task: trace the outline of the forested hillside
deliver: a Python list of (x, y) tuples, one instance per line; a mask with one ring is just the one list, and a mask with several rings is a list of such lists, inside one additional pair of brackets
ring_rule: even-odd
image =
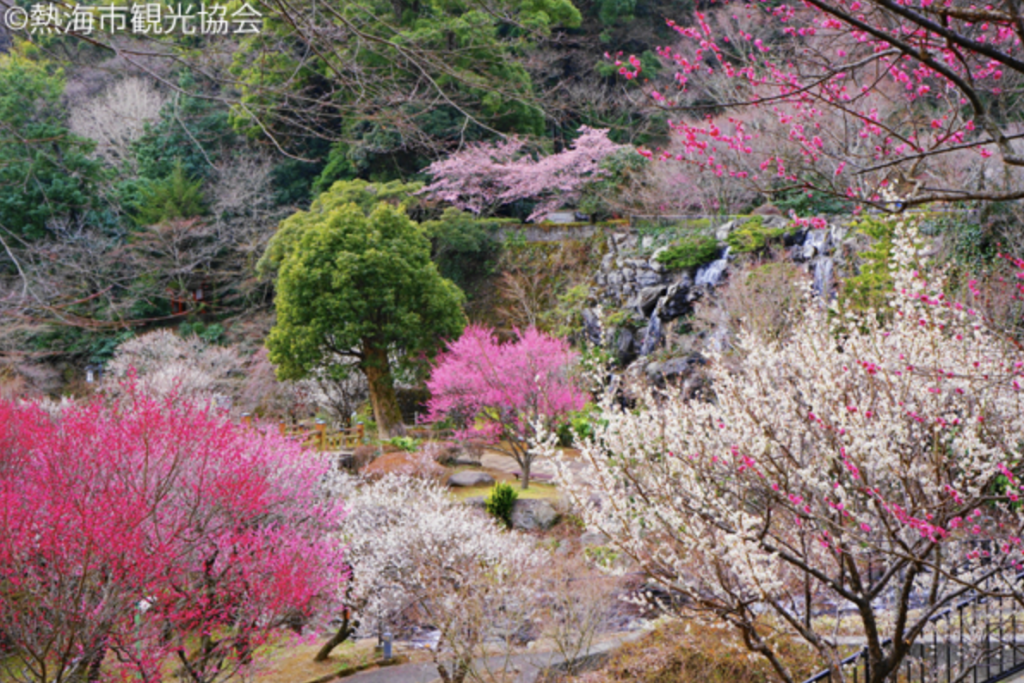
[[(469, 316), (511, 330), (524, 298), (547, 299), (541, 319), (567, 318), (556, 308), (598, 302), (580, 287), (598, 264), (580, 264), (569, 280), (516, 257), (514, 224), (565, 206), (587, 222), (642, 216), (745, 214), (768, 202), (783, 215), (809, 218), (902, 206), (952, 207), (946, 249), (973, 264), (991, 264), (1000, 245), (1018, 249), (1016, 201), (992, 202), (1017, 197), (1015, 85), (1022, 73), (989, 52), (1014, 50), (1003, 41), (965, 56), (934, 45), (946, 68), (901, 49), (896, 22), (880, 36), (829, 15), (766, 4), (720, 7), (632, 0), (502, 2), (348, 2), (328, 9), (315, 4), (226, 5), (221, 26), (204, 15), (175, 18), (169, 7), (144, 21), (125, 5), (119, 19), (93, 11), (87, 23), (67, 7), (46, 17), (7, 2), (0, 66), (0, 227), (4, 317), (0, 340), (5, 385), (46, 393), (75, 390), (90, 368), (102, 369), (120, 344), (147, 330), (169, 327), (237, 348), (243, 360), (257, 350), (273, 324), (276, 268), (267, 246), (277, 230), (314, 201), (344, 202), (362, 192), (398, 204), (426, 229), (438, 270), (466, 292)], [(996, 29), (966, 23), (961, 28), (970, 46)]]

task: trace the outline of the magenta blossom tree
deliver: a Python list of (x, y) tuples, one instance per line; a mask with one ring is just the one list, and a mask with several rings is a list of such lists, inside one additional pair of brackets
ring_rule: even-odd
[(1019, 143), (1023, 133), (1018, 119), (1010, 113), (1021, 88), (1024, 64), (1019, 11), (1008, 1), (975, 4), (964, 0), (809, 0), (804, 3), (726, 2), (668, 23), (678, 40), (657, 50), (674, 72), (665, 78), (643, 72), (636, 56), (615, 60), (625, 78), (643, 85), (655, 105), (668, 111), (676, 140), (664, 149), (643, 152), (768, 192), (792, 188), (832, 195), (888, 209), (881, 190), (887, 186), (901, 195), (903, 208), (935, 201), (1012, 200), (1024, 197), (1024, 160)]
[(495, 441), (522, 467), (522, 489), (528, 488), (531, 466), (535, 457), (536, 442), (571, 411), (583, 408), (587, 398), (569, 371), (577, 356), (564, 340), (552, 337), (533, 328), (519, 333), (518, 339), (501, 344), (490, 329), (472, 324), (440, 357), (427, 384), (432, 396), (428, 404), (428, 421), (450, 419), (458, 425), (457, 438), (483, 438)]
[(21, 682), (124, 680), (159, 681), (171, 669), (192, 683), (222, 682), (248, 667), (260, 647), (287, 625), (297, 630), (319, 608), (328, 607), (344, 577), (340, 545), (332, 532), (341, 521), (341, 506), (320, 497), (318, 484), (327, 467), (278, 434), (239, 427), (208, 409), (170, 399), (158, 400), (127, 387), (119, 403), (96, 400), (47, 413), (35, 405), (0, 402), (0, 620), (0, 632), (14, 650), (0, 660), (0, 679)]
[(534, 220), (566, 203), (578, 202), (582, 190), (588, 183), (601, 178), (604, 172), (599, 165), (605, 158), (623, 148), (608, 139), (608, 130), (582, 126), (579, 130), (581, 134), (566, 150), (536, 160), (524, 152), (525, 141), (515, 137), (496, 143), (478, 143), (430, 165), (424, 170), (434, 180), (420, 192), (477, 214), (490, 212), (499, 206), (526, 199), (539, 201), (528, 220)]

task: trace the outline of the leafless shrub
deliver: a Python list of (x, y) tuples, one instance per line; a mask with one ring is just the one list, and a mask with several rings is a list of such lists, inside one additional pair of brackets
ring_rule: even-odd
[(130, 145), (142, 135), (146, 123), (157, 119), (165, 102), (164, 96), (148, 81), (138, 77), (129, 77), (118, 81), (107, 87), (101, 94), (71, 108), (69, 123), (73, 133), (97, 141), (96, 153), (113, 164), (134, 163)]
[(549, 597), (544, 615), (545, 625), (543, 635), (551, 639), (556, 650), (565, 661), (564, 668), (566, 675), (577, 675), (581, 669), (581, 659), (590, 654), (596, 638), (605, 624), (611, 610), (614, 585), (614, 579), (605, 575), (597, 574), (577, 558), (571, 559), (567, 558), (554, 564), (546, 574), (545, 586)]

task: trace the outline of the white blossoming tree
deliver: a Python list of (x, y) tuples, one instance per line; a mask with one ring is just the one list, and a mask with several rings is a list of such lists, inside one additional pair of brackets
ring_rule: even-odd
[(185, 399), (200, 400), (233, 395), (236, 382), (233, 377), (242, 374), (242, 360), (234, 349), (211, 344), (196, 336), (183, 337), (163, 328), (131, 339), (119, 345), (107, 368), (107, 377), (103, 388), (108, 394), (117, 395), (125, 389), (124, 381), (131, 373), (135, 374), (137, 386), (158, 397), (174, 396)]
[[(711, 391), (701, 399), (665, 398), (636, 413), (608, 409), (581, 454), (590, 467), (584, 473), (561, 466), (560, 478), (589, 526), (607, 533), (611, 547), (630, 558), (672, 594), (672, 608), (734, 626), (750, 650), (767, 658), (783, 681), (794, 681), (796, 674), (780, 655), (779, 643), (801, 641), (815, 650), (837, 681), (842, 681), (843, 638), (866, 648), (870, 682), (887, 680), (919, 652), (922, 634), (936, 630), (930, 619), (952, 606), (945, 628), (964, 628), (966, 640), (995, 647), (996, 635), (954, 607), (980, 593), (988, 595), (993, 620), (1021, 611), (1021, 595), (1013, 580), (1022, 567), (1024, 519), (1017, 504), (1024, 467), (1024, 356), (1018, 346), (987, 329), (976, 315), (942, 296), (941, 272), (928, 281), (919, 265), (914, 226), (897, 224), (893, 268), (896, 286), (888, 311), (862, 316), (829, 312), (810, 300), (791, 340), (773, 341), (742, 332), (737, 343), (741, 367), (733, 372), (716, 356), (710, 364)], [(951, 681), (984, 655), (980, 648), (951, 657)]]
[(515, 632), (531, 619), (536, 608), (537, 572), (547, 556), (528, 537), (501, 529), (492, 520), (451, 499), (445, 488), (433, 482), (391, 475), (376, 482), (366, 483), (338, 472), (326, 484), (331, 494), (343, 497), (348, 511), (341, 532), (347, 547), (346, 556), (352, 575), (342, 588), (342, 601), (348, 608), (338, 632), (319, 652), (316, 659), (323, 660), (358, 627), (372, 631), (413, 607), (425, 621), (440, 630), (440, 641), (433, 652), (439, 675), (445, 683), (461, 683), (486, 655), (485, 642), (503, 641), (505, 653), (510, 653)]

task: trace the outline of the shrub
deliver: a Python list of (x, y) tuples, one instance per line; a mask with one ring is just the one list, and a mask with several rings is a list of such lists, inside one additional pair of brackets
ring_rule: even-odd
[(718, 256), (718, 241), (712, 235), (698, 234), (685, 236), (677, 243), (657, 255), (656, 260), (671, 270), (682, 270), (700, 266), (712, 261)]
[(726, 241), (733, 253), (748, 253), (760, 251), (764, 249), (774, 242), (778, 242), (784, 237), (793, 233), (795, 229), (791, 227), (770, 228), (764, 225), (762, 216), (754, 216), (748, 220), (741, 226), (729, 234)]
[(716, 296), (707, 298), (698, 304), (692, 322), (693, 329), (709, 336), (724, 328), (728, 333), (730, 342), (739, 335), (741, 328), (773, 341), (781, 341), (789, 337), (799, 317), (792, 314), (801, 305), (804, 288), (800, 281), (807, 281), (807, 275), (797, 264), (781, 259), (754, 264), (747, 264), (731, 275), (727, 284), (716, 292)]
[(412, 452), (417, 449), (421, 442), (419, 439), (406, 436), (396, 436), (386, 442), (392, 445), (403, 451)]
[(504, 523), (510, 529), (512, 525), (512, 512), (518, 497), (518, 494), (514, 487), (507, 483), (503, 482), (497, 482), (486, 499), (485, 504), (487, 512)]
[(559, 445), (563, 447), (571, 447), (576, 437), (586, 439), (593, 435), (592, 420), (596, 417), (595, 413), (596, 407), (592, 404), (588, 404), (583, 410), (570, 412), (566, 421), (559, 426), (557, 432)]
[(496, 236), (501, 226), (500, 221), (479, 219), (472, 214), (450, 207), (436, 220), (422, 223), (432, 242), (432, 257), (443, 277), (450, 279), (463, 289), (485, 277), (491, 275), (496, 267), (501, 245)]
[(860, 254), (860, 261), (857, 275), (846, 278), (840, 291), (840, 304), (853, 310), (881, 309), (885, 307), (888, 296), (893, 290), (893, 278), (889, 266), (893, 249), (894, 227), (892, 223), (880, 218), (868, 217), (854, 224), (856, 231), (867, 235), (872, 241), (871, 247)]

